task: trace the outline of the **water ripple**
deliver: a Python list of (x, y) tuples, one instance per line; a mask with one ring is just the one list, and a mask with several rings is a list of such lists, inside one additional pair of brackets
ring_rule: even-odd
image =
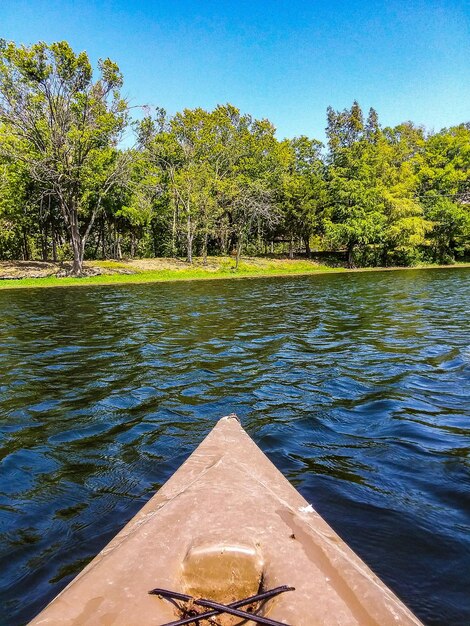
[(401, 272), (263, 280), (0, 292), (0, 599), (8, 624), (23, 624), (47, 603), (100, 549), (176, 469), (221, 416), (235, 410), (262, 449), (364, 559), (430, 625), (470, 623), (469, 575), (470, 569), (470, 353), (468, 329), (469, 271), (456, 269), (447, 271)]

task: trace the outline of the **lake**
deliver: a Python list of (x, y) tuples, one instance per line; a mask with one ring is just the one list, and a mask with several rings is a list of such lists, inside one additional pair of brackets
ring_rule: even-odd
[(469, 326), (470, 270), (450, 269), (319, 275), (302, 277), (152, 284), (114, 287), (89, 287), (0, 291), (0, 623), (18, 625), (33, 617), (101, 549), (188, 456), (220, 417), (234, 411), (262, 450), (364, 560), (427, 625), (470, 624), (470, 339)]

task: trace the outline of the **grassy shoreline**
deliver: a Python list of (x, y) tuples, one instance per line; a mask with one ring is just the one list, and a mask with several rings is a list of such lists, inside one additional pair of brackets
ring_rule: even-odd
[[(429, 264), (410, 267), (377, 267), (350, 269), (343, 267), (333, 267), (315, 264), (309, 261), (295, 260), (274, 265), (258, 266), (245, 261), (237, 271), (229, 266), (222, 266), (215, 269), (202, 266), (153, 270), (136, 271), (135, 273), (108, 273), (78, 278), (49, 276), (38, 278), (0, 279), (0, 290), (35, 288), (89, 286), (103, 286), (154, 283), (152, 282), (169, 282), (277, 277), (302, 276), (338, 273), (357, 273), (385, 271), (409, 271), (414, 270), (470, 268), (470, 263), (457, 263), (453, 265), (435, 265)], [(126, 264), (111, 262), (102, 262), (93, 264), (99, 267), (118, 270)]]

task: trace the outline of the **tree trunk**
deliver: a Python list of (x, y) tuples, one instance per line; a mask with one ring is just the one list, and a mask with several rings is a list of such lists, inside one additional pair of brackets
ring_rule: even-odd
[(122, 258), (122, 254), (120, 236), (117, 227), (116, 223), (114, 223), (114, 236), (113, 249), (114, 253), (113, 255), (115, 259), (121, 260)]
[(41, 245), (41, 251), (42, 261), (46, 262), (48, 259), (48, 250), (47, 252), (48, 244), (48, 239), (47, 220), (44, 216), (43, 207), (43, 199), (41, 196), (39, 213), (40, 219)]
[(191, 265), (193, 261), (192, 252), (192, 248), (193, 240), (192, 236), (188, 233), (187, 240), (187, 262)]
[(262, 253), (263, 248), (263, 244), (262, 231), (260, 221), (258, 221), (258, 225), (257, 240), (258, 238), (257, 247), (257, 252), (258, 254)]
[(23, 229), (22, 236), (23, 234), (23, 260), (25, 261), (29, 261), (30, 259), (30, 251), (28, 241), (28, 237), (26, 229)]
[(220, 239), (220, 245), (222, 253), (223, 256), (227, 256), (228, 252), (228, 240), (225, 229), (221, 232)]
[(207, 231), (204, 235), (203, 242), (203, 248), (202, 252), (203, 260), (203, 265), (207, 265), (207, 258), (208, 238), (208, 234)]
[(75, 220), (71, 226), (70, 230), (71, 238), (71, 242), (73, 253), (73, 258), (72, 275), (76, 276), (80, 276), (82, 274), (83, 266), (83, 248), (80, 234), (77, 222)]
[(354, 245), (350, 245), (347, 249), (347, 260), (348, 268), (352, 269), (355, 268), (354, 259), (353, 257)]
[[(54, 222), (51, 213), (51, 196), (49, 193), (48, 198), (48, 204), (47, 219), (49, 224), (50, 230), (51, 239), (52, 247), (54, 247)], [(48, 259), (48, 255), (49, 249), (48, 251), (47, 229), (47, 220), (46, 222), (46, 262)]]
[(130, 254), (131, 258), (134, 258), (135, 254), (136, 242), (136, 240), (134, 232), (131, 232), (131, 247)]
[(309, 238), (307, 235), (304, 239), (305, 249), (307, 258), (310, 259), (311, 257), (311, 251)]
[(451, 237), (449, 241), (449, 250), (450, 262), (453, 263), (455, 262), (456, 252), (456, 248), (457, 244), (455, 240)]
[(173, 211), (172, 230), (171, 247), (172, 257), (176, 258), (176, 239), (177, 223), (177, 219), (176, 204), (175, 202)]
[(99, 249), (101, 241), (102, 232), (102, 228), (100, 227), (98, 231), (97, 239), (96, 240), (96, 244), (93, 256), (94, 258), (98, 258)]
[(78, 211), (73, 197), (61, 198), (60, 208), (68, 228), (71, 247), (72, 247), (73, 256), (72, 275), (75, 276), (81, 276), (83, 267), (84, 246), (84, 242), (79, 230), (78, 215)]
[(293, 236), (291, 235), (289, 242), (289, 259), (291, 259), (291, 261), (294, 257), (293, 250)]
[(102, 253), (101, 253), (103, 261), (105, 258), (106, 260), (106, 224), (105, 220), (103, 220), (101, 236)]
[(192, 231), (191, 218), (190, 214), (188, 211), (187, 220), (187, 262), (192, 265), (193, 260), (192, 255), (193, 235)]
[(382, 267), (387, 267), (388, 263), (388, 247), (385, 245), (384, 245), (381, 252), (380, 259), (380, 265), (384, 266)]
[(152, 235), (152, 242), (154, 257), (157, 257), (158, 251), (157, 246), (157, 242), (156, 229), (154, 224), (152, 221), (152, 231), (151, 229)]
[(41, 239), (42, 255), (42, 260), (45, 262), (49, 261), (48, 260), (48, 237), (47, 222), (45, 222), (42, 231)]
[(236, 252), (236, 260), (235, 269), (238, 269), (241, 255), (242, 245), (242, 239), (240, 235), (238, 238)]
[(52, 248), (52, 258), (54, 262), (57, 262), (57, 235), (54, 222), (51, 223), (51, 228)]

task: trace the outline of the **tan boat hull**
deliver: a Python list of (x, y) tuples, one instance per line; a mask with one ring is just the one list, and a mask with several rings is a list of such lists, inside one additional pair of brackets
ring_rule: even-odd
[(245, 597), (258, 590), (261, 574), (263, 589), (288, 584), (296, 589), (269, 601), (259, 613), (293, 626), (334, 625), (416, 625), (421, 623), (326, 523), (273, 465), (244, 431), (235, 417), (229, 416), (221, 420), (185, 463), (125, 527), (65, 589), (31, 622), (34, 626), (79, 624), (125, 626), (159, 625), (177, 619), (178, 613), (168, 601), (147, 593), (157, 587), (228, 601)]

